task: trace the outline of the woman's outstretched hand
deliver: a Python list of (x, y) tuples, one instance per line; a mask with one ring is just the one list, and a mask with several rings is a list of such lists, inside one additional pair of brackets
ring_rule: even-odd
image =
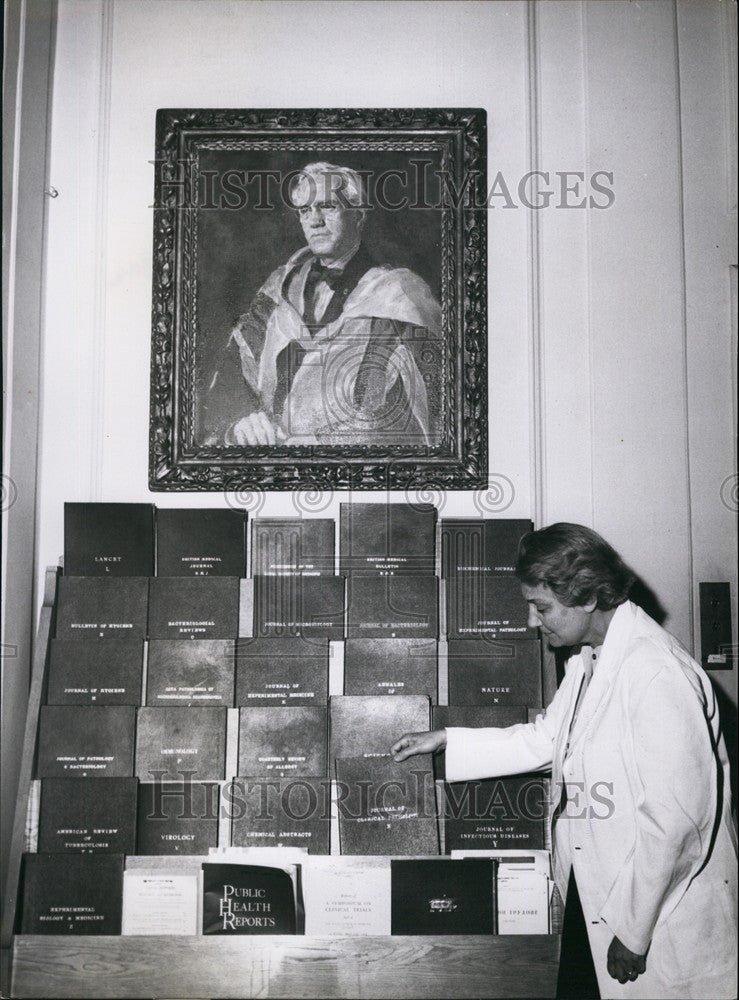
[(414, 755), (433, 753), (444, 749), (446, 745), (446, 729), (418, 733), (409, 733), (404, 735), (391, 746), (390, 752), (396, 762), (401, 762)]

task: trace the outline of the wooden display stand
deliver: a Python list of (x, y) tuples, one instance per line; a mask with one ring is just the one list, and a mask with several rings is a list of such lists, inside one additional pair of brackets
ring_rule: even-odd
[[(2, 930), (3, 978), (2, 996), (17, 998), (70, 998), (76, 1000), (115, 998), (274, 998), (278, 1000), (408, 998), (542, 998), (555, 996), (560, 940), (558, 933), (535, 936), (411, 936), (334, 938), (305, 936), (177, 937), (14, 935), (13, 931), (39, 712), (45, 687), (49, 645), (53, 629), (58, 569), (47, 569), (45, 593), (36, 643), (18, 794), (9, 860), (8, 895)], [(548, 702), (556, 686), (553, 662), (545, 663), (544, 694)], [(559, 931), (559, 908), (553, 911), (552, 926)]]

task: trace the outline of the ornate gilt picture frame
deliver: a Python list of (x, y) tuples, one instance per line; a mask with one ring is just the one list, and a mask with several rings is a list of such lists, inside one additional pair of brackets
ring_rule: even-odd
[(462, 489), (484, 486), (487, 472), (486, 173), (486, 115), (478, 109), (178, 110), (158, 111), (155, 161), (150, 483), (152, 490), (331, 489)]

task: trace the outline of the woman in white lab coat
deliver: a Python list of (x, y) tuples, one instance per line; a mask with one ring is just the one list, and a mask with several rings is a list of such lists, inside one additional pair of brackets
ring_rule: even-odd
[(529, 621), (553, 647), (570, 648), (565, 678), (546, 712), (534, 722), (501, 729), (454, 729), (403, 735), (391, 749), (397, 760), (446, 748), (446, 780), (461, 781), (552, 768), (552, 811), (555, 879), (564, 898), (572, 874), (579, 893), (601, 997), (645, 998), (736, 997), (737, 873), (736, 835), (731, 821), (729, 770), (714, 694), (706, 674), (675, 639), (626, 598), (634, 578), (615, 551), (598, 534), (580, 525), (556, 524), (526, 536), (522, 542), (516, 571), (529, 607)]

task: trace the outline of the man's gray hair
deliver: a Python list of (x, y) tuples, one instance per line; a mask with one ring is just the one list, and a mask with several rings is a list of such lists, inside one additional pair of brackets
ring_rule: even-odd
[(366, 209), (365, 190), (361, 175), (356, 171), (348, 167), (336, 165), (325, 161), (317, 161), (302, 168), (290, 187), (290, 201), (297, 207), (312, 203), (318, 195), (322, 200), (325, 195), (336, 194), (340, 202), (357, 208)]

